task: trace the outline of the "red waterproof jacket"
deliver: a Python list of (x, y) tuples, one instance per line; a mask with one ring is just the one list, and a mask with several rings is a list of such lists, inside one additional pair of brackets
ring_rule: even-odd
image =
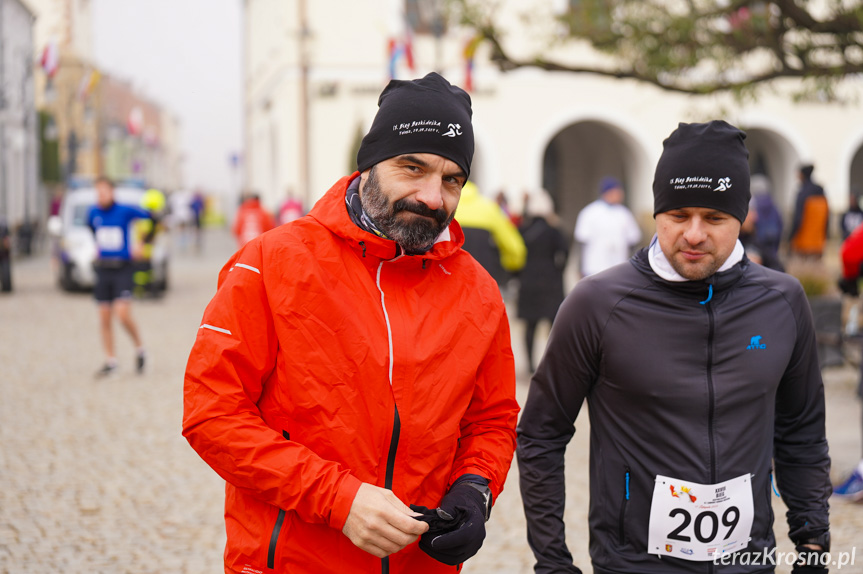
[(840, 257), (843, 267), (843, 278), (850, 280), (855, 280), (859, 278), (861, 274), (861, 265), (863, 265), (863, 225), (859, 225), (842, 243), (840, 249)]
[(389, 488), (403, 501), (435, 508), (453, 481), (467, 472), (488, 478), (495, 500), (501, 492), (515, 448), (516, 400), (508, 321), (497, 284), (461, 247), (464, 235), (455, 221), (449, 226), (450, 237), (422, 256), (398, 256), (396, 243), (361, 230), (348, 217), (344, 192), (356, 173), (337, 182), (307, 216), (258, 237), (233, 256), (220, 273), (218, 291), (207, 308), (188, 362), (185, 379), (183, 432), (196, 452), (226, 480), (226, 573), (337, 573), (362, 572), (427, 573), (456, 571), (421, 552), (416, 543), (382, 561), (354, 546), (341, 531), (361, 482)]

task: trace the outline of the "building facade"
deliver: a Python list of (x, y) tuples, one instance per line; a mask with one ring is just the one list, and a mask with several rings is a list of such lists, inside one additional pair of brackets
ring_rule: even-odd
[[(476, 145), (472, 178), (489, 197), (503, 190), (514, 208), (519, 209), (524, 192), (540, 187), (548, 190), (555, 199), (565, 227), (572, 231), (579, 210), (596, 197), (598, 181), (608, 174), (624, 180), (628, 203), (647, 229), (652, 229), (652, 179), (663, 141), (679, 123), (722, 118), (746, 130), (752, 170), (765, 173), (772, 181), (775, 199), (785, 213), (791, 212), (797, 187), (796, 172), (802, 162), (815, 164), (814, 179), (824, 185), (833, 211), (845, 210), (852, 187), (863, 188), (863, 122), (847, 121), (851, 117), (863, 117), (860, 103), (836, 104), (794, 103), (778, 83), (776, 93), (764, 92), (756, 101), (741, 103), (724, 96), (696, 97), (674, 94), (635, 81), (526, 69), (503, 73), (489, 60), (489, 46), (472, 45), (472, 33), (440, 19), (445, 3), (433, 0), (358, 0), (354, 2), (249, 0), (245, 1), (244, 80), (246, 187), (258, 191), (271, 208), (291, 189), (313, 202), (339, 177), (351, 171), (358, 139), (370, 126), (377, 107), (377, 97), (390, 78), (409, 79), (437, 70), (455, 84), (471, 87)], [(507, 0), (502, 22), (516, 22), (522, 13), (566, 5), (558, 1)], [(845, 81), (842, 88), (853, 96), (861, 94), (863, 83), (859, 78)], [(531, 40), (515, 37), (513, 51), (527, 46)]]
[[(107, 73), (95, 64), (92, 46), (92, 0), (30, 0), (37, 16), (35, 47), (40, 55), (40, 65), (36, 68), (37, 104), (46, 125), (42, 138), (54, 142), (59, 166), (58, 180), (65, 183), (89, 182), (101, 173), (117, 180), (137, 180), (149, 186), (170, 190), (182, 187), (181, 125), (176, 116), (159, 104), (140, 94), (129, 81)], [(52, 51), (55, 64), (50, 63)]]
[(27, 5), (18, 0), (0, 0), (0, 217), (13, 230), (20, 230), (21, 226), (31, 222), (40, 208), (37, 199), (37, 174), (38, 164), (37, 119), (34, 96), (33, 67), (33, 32), (34, 16)]

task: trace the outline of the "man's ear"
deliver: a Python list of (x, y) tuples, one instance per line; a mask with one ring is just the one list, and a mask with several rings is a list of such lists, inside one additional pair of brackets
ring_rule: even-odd
[(361, 172), (359, 177), (360, 179), (358, 190), (359, 196), (362, 198), (365, 183), (366, 183), (371, 168)]

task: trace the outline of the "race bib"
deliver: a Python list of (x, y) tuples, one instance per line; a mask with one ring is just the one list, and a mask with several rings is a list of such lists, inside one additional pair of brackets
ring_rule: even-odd
[(656, 477), (650, 513), (648, 545), (648, 553), (669, 556), (690, 561), (712, 561), (719, 555), (730, 553), (746, 548), (749, 542), (754, 513), (751, 476), (746, 474), (728, 481), (712, 485), (698, 484), (660, 475)]
[(124, 246), (124, 235), (122, 227), (112, 226), (105, 226), (97, 229), (95, 234), (96, 242), (100, 250), (105, 251), (121, 251)]

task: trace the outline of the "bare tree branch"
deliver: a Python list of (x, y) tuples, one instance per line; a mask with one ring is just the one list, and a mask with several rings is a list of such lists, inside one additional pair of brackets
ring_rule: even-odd
[[(555, 60), (542, 55), (518, 58), (511, 55), (504, 44), (503, 34), (497, 28), (493, 10), (483, 11), (483, 0), (456, 0), (463, 10), (463, 22), (475, 28), (491, 46), (491, 60), (503, 71), (533, 66), (548, 71), (587, 74), (641, 81), (671, 92), (701, 94), (729, 91), (739, 93), (782, 78), (814, 79), (820, 82), (835, 82), (849, 76), (863, 73), (863, 2), (849, 3), (818, 20), (803, 2), (792, 0), (734, 0), (728, 3), (718, 2), (706, 6), (689, 0), (683, 13), (663, 10), (663, 2), (656, 0), (583, 0), (578, 6), (581, 11), (561, 15), (561, 22), (569, 24), (570, 35), (564, 41), (587, 41), (596, 49), (611, 56), (616, 64), (600, 64)], [(702, 70), (713, 70), (717, 73), (704, 74)]]

